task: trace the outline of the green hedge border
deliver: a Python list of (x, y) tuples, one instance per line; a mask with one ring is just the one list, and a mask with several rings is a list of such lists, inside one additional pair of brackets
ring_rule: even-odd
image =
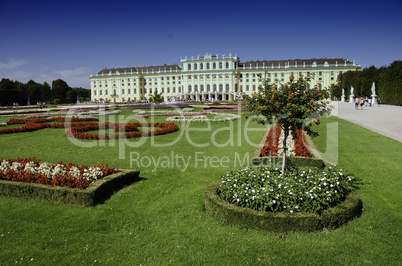
[(14, 181), (0, 180), (0, 195), (14, 197), (33, 199), (42, 199), (55, 201), (65, 203), (77, 204), (87, 206), (93, 206), (101, 202), (118, 190), (136, 181), (140, 180), (139, 175), (140, 172), (136, 170), (119, 170), (119, 172), (105, 177), (97, 181), (93, 182), (90, 186), (85, 189), (79, 189), (46, 185), (42, 184), (28, 183)]
[[(311, 158), (303, 157), (289, 156), (291, 157), (287, 157), (287, 162), (297, 166), (305, 166), (312, 167), (323, 168), (326, 166), (323, 160), (318, 158)], [(283, 157), (272, 156), (270, 157), (256, 157), (252, 158), (252, 164), (255, 165), (271, 165), (275, 167), (282, 167)]]
[(228, 225), (243, 228), (250, 228), (270, 232), (278, 232), (282, 233), (294, 231), (302, 231), (311, 232), (326, 229), (331, 230), (339, 227), (355, 217), (359, 216), (362, 211), (362, 203), (359, 195), (356, 191), (352, 191), (342, 203), (325, 211), (320, 215), (312, 213), (281, 213), (263, 212), (237, 206), (230, 203), (220, 198), (217, 194), (217, 187), (221, 181), (216, 181), (207, 186), (204, 193), (205, 203), (204, 207), (207, 214), (213, 218)]

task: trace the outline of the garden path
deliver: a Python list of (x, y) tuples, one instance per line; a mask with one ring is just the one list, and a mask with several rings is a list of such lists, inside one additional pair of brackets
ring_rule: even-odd
[(362, 111), (359, 106), (358, 110), (355, 109), (354, 103), (336, 101), (329, 104), (336, 108), (330, 113), (333, 115), (366, 128), (383, 135), (396, 140), (402, 143), (402, 106), (384, 105), (374, 105), (371, 107), (365, 107), (364, 105)]

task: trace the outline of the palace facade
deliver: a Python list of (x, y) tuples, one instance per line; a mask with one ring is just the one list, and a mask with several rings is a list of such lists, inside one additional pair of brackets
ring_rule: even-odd
[(163, 94), (165, 101), (181, 101), (185, 100), (200, 101), (220, 100), (227, 101), (241, 98), (241, 92), (248, 94), (256, 92), (261, 84), (260, 78), (266, 78), (283, 83), (287, 82), (292, 74), (295, 78), (300, 75), (307, 76), (314, 74), (311, 86), (328, 87), (336, 83), (339, 74), (343, 72), (360, 70), (361, 66), (347, 59), (340, 58), (328, 59), (304, 59), (265, 61), (255, 61), (241, 62), (238, 56), (215, 55), (208, 53), (203, 56), (181, 58), (180, 64), (153, 66), (103, 69), (99, 73), (90, 76), (91, 90), (91, 100), (95, 102), (137, 102), (147, 100), (155, 91)]

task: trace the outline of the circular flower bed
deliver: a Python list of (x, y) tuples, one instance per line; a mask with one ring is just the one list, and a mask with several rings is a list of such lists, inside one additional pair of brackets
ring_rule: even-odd
[[(123, 139), (144, 137), (168, 134), (179, 130), (179, 128), (176, 124), (172, 123), (129, 123), (125, 124), (119, 123), (107, 123), (97, 123), (73, 124), (66, 130), (65, 134), (67, 137), (71, 137), (79, 139), (95, 140), (102, 139)], [(107, 129), (112, 129), (116, 132), (121, 132), (121, 134), (115, 135), (101, 134), (97, 134), (83, 133), (83, 132), (95, 130), (105, 130)], [(145, 131), (139, 131), (138, 128), (141, 127), (159, 127), (162, 129), (157, 129)]]
[(0, 161), (0, 179), (5, 180), (42, 184), (75, 188), (85, 188), (89, 186), (89, 184), (105, 176), (116, 173), (118, 169), (108, 167), (101, 164), (95, 167), (91, 167), (84, 165), (79, 166), (76, 164), (71, 163), (65, 164), (61, 162), (54, 164), (50, 164), (46, 162), (42, 163), (34, 157), (33, 159), (27, 158), (22, 159), (18, 158), (14, 160), (8, 159)]
[(333, 229), (360, 215), (362, 211), (362, 203), (356, 190), (351, 187), (355, 182), (354, 178), (330, 167), (325, 171), (314, 169), (305, 170), (289, 169), (287, 174), (281, 175), (279, 169), (270, 167), (255, 167), (231, 172), (224, 176), (221, 181), (212, 182), (205, 190), (205, 211), (215, 219), (227, 224), (243, 228), (250, 228), (273, 232), (306, 231), (316, 231), (324, 228)]
[(342, 169), (338, 172), (335, 168), (329, 167), (326, 171), (316, 168), (305, 170), (300, 170), (296, 167), (288, 169), (282, 176), (281, 169), (264, 166), (254, 167), (231, 172), (222, 177), (221, 184), (217, 187), (218, 194), (221, 198), (235, 205), (249, 208), (260, 211), (283, 212), (290, 212), (288, 213), (301, 212), (320, 213), (325, 210), (338, 204), (345, 199), (355, 181), (353, 176), (344, 173)]

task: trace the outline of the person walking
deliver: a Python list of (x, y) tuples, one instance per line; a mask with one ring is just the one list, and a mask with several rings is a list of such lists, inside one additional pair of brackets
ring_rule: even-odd
[(363, 106), (365, 101), (363, 97), (361, 97), (360, 100), (360, 104), (361, 110), (363, 110)]

